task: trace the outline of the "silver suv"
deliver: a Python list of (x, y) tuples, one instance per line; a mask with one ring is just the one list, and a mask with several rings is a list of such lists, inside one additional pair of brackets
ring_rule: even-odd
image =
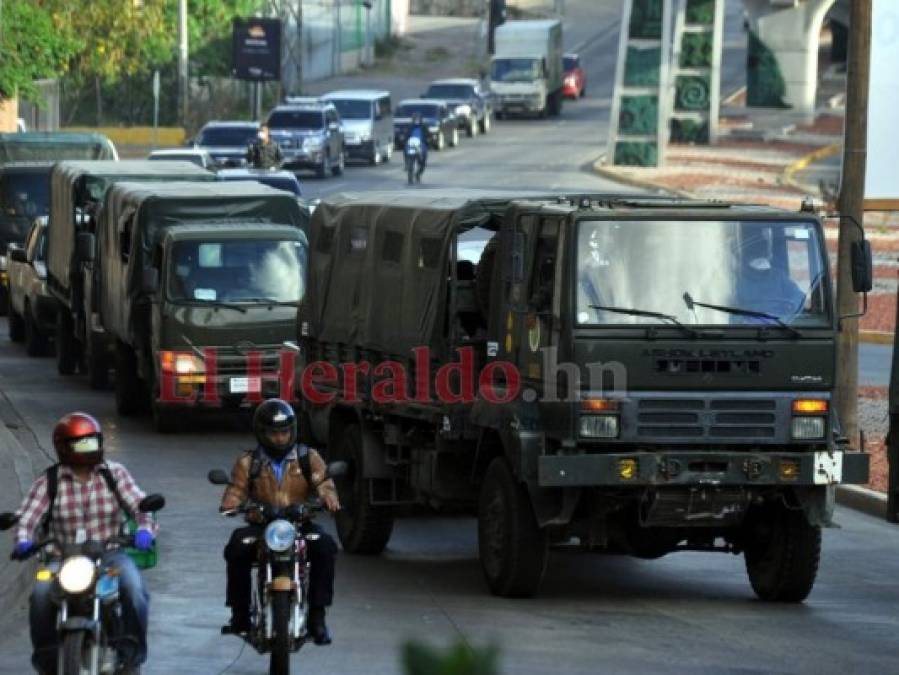
[(266, 123), (270, 130), (272, 140), (279, 145), (283, 158), (283, 168), (294, 171), (313, 169), (319, 177), (325, 177), (329, 172), (336, 176), (343, 172), (345, 163), (344, 139), (340, 117), (334, 105), (316, 98), (288, 98), (285, 103), (276, 107), (270, 112)]

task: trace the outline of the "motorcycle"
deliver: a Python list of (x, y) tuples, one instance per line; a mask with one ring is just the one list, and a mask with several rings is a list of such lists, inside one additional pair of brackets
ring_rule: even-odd
[(408, 180), (408, 184), (412, 185), (414, 180), (420, 183), (423, 163), (423, 149), (421, 139), (416, 136), (410, 136), (406, 142), (404, 154), (405, 158), (405, 164)]
[[(310, 576), (310, 564), (307, 558), (307, 542), (317, 540), (318, 534), (304, 532), (304, 525), (312, 520), (315, 514), (322, 511), (322, 505), (316, 501), (280, 508), (249, 502), (234, 510), (222, 513), (230, 518), (243, 513), (249, 523), (264, 525), (264, 537), (244, 539), (244, 543), (258, 545), (258, 555), (252, 569), (250, 616), (251, 630), (246, 634), (237, 634), (261, 654), (270, 653), (270, 675), (288, 675), (290, 667), (289, 654), (299, 651), (309, 637), (307, 628), (309, 607), (307, 599)], [(347, 470), (346, 462), (335, 462), (328, 465), (325, 474), (315, 487), (329, 479), (343, 475)], [(216, 485), (228, 485), (231, 479), (223, 470), (211, 470), (208, 475), (209, 482)], [(257, 520), (250, 520), (252, 513)]]
[[(57, 622), (59, 637), (57, 672), (63, 675), (112, 675), (124, 669), (124, 662), (111, 640), (119, 631), (121, 611), (118, 570), (103, 560), (107, 552), (134, 545), (134, 536), (120, 535), (104, 542), (90, 541), (73, 544), (63, 544), (53, 537), (35, 543), (34, 552), (28, 556), (40, 555), (40, 565), (35, 578), (41, 582), (53, 581), (52, 596), (58, 605)], [(139, 510), (145, 513), (159, 511), (165, 506), (165, 499), (161, 494), (147, 495), (140, 503)], [(9, 512), (0, 514), (0, 531), (11, 529), (18, 521), (18, 515)]]

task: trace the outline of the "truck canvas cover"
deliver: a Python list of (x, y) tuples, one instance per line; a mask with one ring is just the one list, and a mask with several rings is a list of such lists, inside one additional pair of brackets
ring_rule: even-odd
[(141, 183), (121, 182), (113, 185), (106, 194), (99, 218), (97, 235), (98, 257), (101, 261), (101, 311), (105, 328), (133, 343), (129, 325), (133, 307), (141, 302), (143, 270), (154, 265), (154, 248), (161, 242), (168, 228), (184, 224), (242, 224), (251, 233), (254, 223), (267, 226), (274, 224), (292, 226), (305, 232), (307, 216), (292, 194), (256, 182), (162, 183)]
[(147, 181), (216, 181), (216, 175), (192, 163), (184, 161), (161, 161), (131, 160), (127, 161), (66, 161), (57, 163), (52, 170), (50, 181), (50, 233), (47, 264), (49, 285), (67, 297), (72, 282), (74, 249), (77, 231), (73, 224), (76, 218), (76, 207), (92, 202), (99, 203), (109, 185), (118, 180)]
[(50, 132), (28, 132), (24, 133), (0, 133), (0, 164), (17, 161), (37, 161), (48, 160), (52, 161), (73, 160), (114, 160), (118, 159), (114, 146), (106, 136), (96, 133)]
[(311, 322), (313, 335), (323, 342), (347, 344), (407, 357), (414, 347), (439, 344), (451, 242), (456, 227), (486, 225), (494, 213), (501, 213), (510, 199), (467, 190), (463, 192), (433, 191), (419, 195), (407, 193), (368, 193), (327, 197), (315, 211), (310, 226), (310, 260), (308, 290), (302, 311), (303, 317)]

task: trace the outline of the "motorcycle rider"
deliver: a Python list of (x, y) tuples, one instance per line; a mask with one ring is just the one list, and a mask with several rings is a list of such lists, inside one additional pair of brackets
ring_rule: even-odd
[[(73, 412), (61, 418), (53, 428), (52, 439), (59, 461), (35, 480), (17, 513), (16, 543), (11, 557), (22, 561), (35, 551), (35, 534), (40, 527), (63, 545), (91, 541), (104, 542), (120, 534), (125, 520), (124, 511), (138, 522), (133, 546), (146, 552), (152, 548), (156, 532), (156, 524), (151, 514), (139, 512), (139, 504), (145, 496), (125, 467), (118, 463), (104, 460), (102, 429), (97, 420), (84, 412)], [(117, 550), (105, 553), (104, 563), (118, 570), (121, 605), (121, 635), (111, 637), (126, 667), (120, 673), (137, 673), (146, 658), (149, 596), (137, 567), (124, 551)], [(39, 673), (56, 673), (59, 643), (52, 581), (36, 581), (30, 600), (30, 629), (33, 648), (32, 663)]]
[(428, 133), (420, 113), (416, 112), (412, 115), (407, 141), (414, 137), (420, 140), (419, 168), (416, 175), (416, 179), (419, 183), (427, 163), (428, 151)]
[[(290, 404), (280, 399), (269, 399), (258, 407), (252, 420), (257, 447), (238, 458), (232, 470), (230, 483), (225, 490), (219, 510), (224, 513), (232, 512), (250, 499), (256, 504), (278, 508), (304, 503), (310, 495), (312, 484), (320, 481), (326, 470), (326, 463), (315, 450), (297, 442), (298, 432), (296, 415)], [(222, 628), (223, 633), (244, 633), (250, 630), (251, 569), (257, 553), (256, 543), (245, 543), (246, 539), (254, 540), (265, 535), (259, 511), (248, 514), (248, 521), (259, 520), (261, 524), (253, 524), (235, 529), (224, 551), (227, 568), (226, 605), (232, 609), (231, 622)], [(308, 559), (311, 565), (309, 592), (309, 631), (316, 645), (331, 644), (331, 636), (325, 622), (325, 608), (331, 605), (333, 596), (334, 572), (337, 547), (333, 539), (310, 521), (304, 525), (304, 532), (319, 534), (317, 540), (307, 540)], [(318, 484), (317, 492), (324, 506), (332, 513), (340, 509), (336, 488), (330, 479)]]
[(247, 162), (250, 167), (261, 169), (278, 169), (283, 159), (279, 145), (271, 140), (268, 126), (260, 125), (257, 135), (257, 138), (249, 147), (247, 151)]

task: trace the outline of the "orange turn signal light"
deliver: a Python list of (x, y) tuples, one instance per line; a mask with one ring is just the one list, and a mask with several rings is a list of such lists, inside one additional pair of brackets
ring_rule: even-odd
[(792, 402), (792, 412), (795, 414), (825, 414), (828, 412), (829, 404), (828, 400), (816, 399), (797, 399)]
[(617, 400), (609, 399), (586, 399), (581, 402), (582, 410), (589, 412), (617, 412), (619, 408), (619, 404)]

